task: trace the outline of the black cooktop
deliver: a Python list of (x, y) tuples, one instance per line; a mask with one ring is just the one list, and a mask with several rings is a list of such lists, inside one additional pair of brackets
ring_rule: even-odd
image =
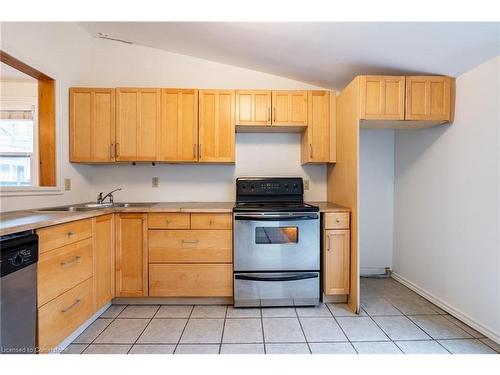
[(270, 202), (264, 202), (260, 203), (256, 202), (243, 202), (241, 203), (236, 203), (236, 204), (233, 210), (235, 212), (318, 212), (319, 208), (315, 206), (305, 203), (295, 202), (286, 203), (286, 202), (281, 203), (281, 202), (274, 203)]
[(234, 208), (234, 212), (318, 212), (320, 208), (303, 202), (303, 179), (299, 177), (244, 177), (236, 179), (236, 204)]

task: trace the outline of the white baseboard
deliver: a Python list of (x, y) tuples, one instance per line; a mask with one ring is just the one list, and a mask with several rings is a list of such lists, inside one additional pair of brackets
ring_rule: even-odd
[(108, 303), (100, 309), (90, 318), (86, 321), (73, 332), (68, 336), (58, 345), (50, 353), (60, 353), (70, 344), (91, 324), (106, 310), (111, 306), (111, 303)]
[(490, 328), (482, 324), (475, 321), (465, 313), (447, 303), (447, 302), (435, 296), (431, 293), (423, 289), (409, 280), (395, 272), (393, 272), (391, 276), (396, 280), (407, 287), (436, 305), (450, 314), (468, 325), (500, 345), (500, 333), (494, 331)]

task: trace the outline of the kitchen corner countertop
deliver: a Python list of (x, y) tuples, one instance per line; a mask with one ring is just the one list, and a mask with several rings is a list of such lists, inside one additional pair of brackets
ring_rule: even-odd
[[(140, 206), (107, 208), (99, 208), (94, 210), (76, 211), (43, 211), (43, 209), (14, 211), (10, 212), (0, 213), (0, 235), (5, 235), (54, 225), (113, 213), (128, 212), (142, 212), (146, 213), (155, 212), (185, 212), (214, 213), (231, 213), (235, 202), (164, 202), (160, 203), (150, 202)], [(350, 212), (350, 209), (330, 202), (305, 202), (318, 206), (321, 212)]]

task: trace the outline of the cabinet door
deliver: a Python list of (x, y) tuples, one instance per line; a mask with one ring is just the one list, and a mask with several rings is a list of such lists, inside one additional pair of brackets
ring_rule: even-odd
[(121, 161), (155, 161), (159, 153), (160, 113), (161, 89), (118, 88), (116, 91), (117, 98), (116, 133), (116, 160)]
[(272, 91), (272, 126), (307, 126), (307, 91)]
[(105, 163), (114, 161), (115, 123), (115, 90), (103, 88), (70, 88), (70, 161), (75, 162), (88, 162), (97, 163), (101, 162)]
[(198, 153), (200, 162), (225, 163), (234, 163), (235, 159), (235, 93), (231, 90), (199, 90), (199, 151)]
[(361, 101), (360, 106), (360, 119), (385, 120), (404, 120), (404, 112), (405, 76), (361, 76), (360, 85), (360, 97)]
[(451, 78), (440, 76), (408, 76), (406, 79), (406, 111), (405, 120), (418, 120), (451, 121)]
[(114, 219), (112, 214), (94, 217), (93, 228), (94, 267), (94, 293), (96, 304), (96, 311), (110, 301), (114, 296), (114, 290), (115, 266), (114, 262), (115, 242)]
[(271, 91), (265, 90), (238, 90), (236, 93), (236, 125), (263, 126), (271, 125)]
[(147, 227), (145, 214), (125, 213), (116, 216), (117, 221), (116, 226), (116, 264), (115, 280), (116, 290), (115, 294), (119, 297), (134, 296), (148, 296), (147, 243)]
[(307, 163), (314, 162), (323, 163), (329, 161), (330, 137), (330, 96), (328, 91), (308, 91), (308, 125), (307, 129), (302, 135), (301, 149), (302, 163)]
[(328, 295), (345, 294), (349, 294), (350, 256), (350, 230), (325, 230), (324, 249), (324, 293)]
[(198, 144), (198, 90), (162, 89), (162, 103), (161, 136), (160, 155), (159, 160), (166, 161), (192, 162), (197, 160)]

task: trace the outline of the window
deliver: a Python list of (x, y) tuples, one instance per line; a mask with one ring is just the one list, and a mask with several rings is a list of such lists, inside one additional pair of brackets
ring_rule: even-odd
[(29, 110), (7, 110), (8, 106), (2, 103), (2, 107), (0, 111), (0, 186), (38, 186), (37, 172), (36, 141), (35, 107), (34, 106)]

